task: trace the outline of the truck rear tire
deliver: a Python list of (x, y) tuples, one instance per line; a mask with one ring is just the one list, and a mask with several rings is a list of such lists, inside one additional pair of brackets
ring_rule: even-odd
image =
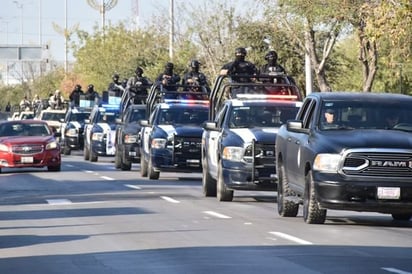
[(299, 208), (299, 204), (295, 203), (291, 201), (288, 201), (286, 197), (291, 196), (296, 196), (290, 188), (287, 179), (285, 175), (285, 168), (282, 162), (279, 162), (279, 167), (277, 171), (278, 175), (278, 183), (277, 198), (278, 212), (280, 216), (285, 217), (296, 217), (298, 213)]

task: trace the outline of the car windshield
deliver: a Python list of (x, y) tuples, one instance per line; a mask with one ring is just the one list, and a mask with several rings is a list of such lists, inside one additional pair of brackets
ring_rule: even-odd
[(298, 109), (297, 107), (287, 106), (268, 106), (255, 105), (251, 106), (244, 106), (234, 107), (230, 115), (229, 120), (229, 128), (240, 128), (263, 127), (279, 127), (283, 124), (290, 119), (294, 119), (297, 113)]
[(119, 118), (119, 113), (111, 112), (101, 112), (103, 113), (99, 113), (99, 117), (98, 122), (101, 123), (105, 123), (112, 124), (116, 123), (116, 118)]
[(36, 123), (31, 124), (15, 123), (5, 123), (0, 125), (0, 137), (13, 136), (44, 136), (51, 135), (51, 133), (47, 125)]
[(135, 109), (134, 111), (133, 109), (132, 115), (131, 115), (129, 120), (132, 121), (138, 121), (144, 119), (145, 119), (146, 109)]
[(186, 108), (179, 108), (161, 109), (158, 119), (159, 124), (167, 124), (174, 125), (172, 124), (191, 125), (199, 125), (208, 119), (208, 108), (192, 108), (188, 107)]
[(399, 104), (395, 106), (388, 103), (372, 104), (369, 102), (344, 102), (340, 101), (336, 102), (326, 101), (322, 106), (321, 114), (319, 118), (318, 125), (321, 130), (346, 129), (395, 129), (408, 131), (412, 131), (412, 123), (409, 118), (412, 117), (412, 110), (409, 105)]
[(84, 120), (89, 118), (90, 114), (90, 113), (85, 112), (83, 113), (73, 113), (71, 117), (71, 121), (85, 122), (84, 121)]
[(60, 119), (64, 119), (65, 115), (65, 113), (61, 112), (63, 113), (48, 112), (44, 112), (42, 115), (42, 116), (41, 120), (50, 121), (60, 121)]

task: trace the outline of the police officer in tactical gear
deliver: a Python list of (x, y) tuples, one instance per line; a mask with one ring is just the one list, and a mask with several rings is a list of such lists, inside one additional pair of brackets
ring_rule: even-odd
[(98, 101), (100, 98), (100, 96), (96, 90), (95, 91), (94, 86), (93, 84), (89, 84), (87, 90), (85, 94), (85, 99), (91, 101), (98, 102)]
[(255, 65), (251, 62), (245, 60), (247, 53), (246, 48), (240, 47), (235, 49), (235, 60), (226, 64), (222, 66), (220, 74), (223, 75), (231, 75), (232, 81), (241, 83), (244, 82), (251, 82), (254, 77), (241, 77), (241, 75), (255, 75), (259, 72)]
[(260, 68), (260, 73), (267, 74), (284, 74), (286, 73), (284, 68), (279, 64), (277, 63), (278, 57), (278, 56), (276, 52), (277, 51), (271, 50), (265, 55), (265, 60), (268, 62)]
[(145, 103), (148, 93), (148, 89), (152, 84), (152, 83), (147, 77), (143, 76), (144, 71), (143, 70), (140, 66), (138, 66), (135, 71), (135, 76), (132, 77), (128, 79), (126, 86), (126, 91), (128, 94), (129, 98), (132, 98), (134, 104), (141, 103)]
[(165, 70), (156, 78), (156, 83), (158, 84), (162, 84), (165, 89), (169, 90), (173, 90), (173, 88), (171, 88), (171, 86), (176, 85), (180, 82), (181, 79), (179, 75), (175, 73), (174, 74), (173, 68), (174, 70), (174, 64), (170, 62), (167, 62), (165, 66)]
[[(274, 76), (279, 75), (285, 75), (289, 83), (293, 85), (296, 85), (294, 78), (288, 75), (286, 75), (286, 71), (283, 66), (282, 66), (277, 62), (278, 58), (276, 51), (272, 50), (270, 50), (265, 56), (265, 60), (268, 62), (260, 68), (260, 74), (266, 75), (270, 75)], [(276, 84), (276, 77), (273, 78), (269, 77), (267, 78), (261, 78), (262, 83), (263, 82), (275, 82)]]
[(120, 78), (119, 74), (115, 73), (112, 77), (113, 80), (114, 81), (109, 84), (108, 89), (109, 92), (114, 92), (117, 97), (121, 96), (124, 90), (124, 89), (120, 80)]
[(198, 87), (202, 86), (206, 88), (206, 92), (210, 90), (208, 85), (207, 78), (201, 71), (200, 73), (200, 62), (197, 60), (192, 60), (190, 64), (190, 71), (184, 74), (182, 81), (182, 85), (186, 85)]
[(84, 93), (82, 89), (81, 85), (77, 84), (74, 89), (71, 93), (69, 97), (71, 104), (72, 107), (75, 106), (79, 107), (80, 101), (80, 96), (84, 95)]

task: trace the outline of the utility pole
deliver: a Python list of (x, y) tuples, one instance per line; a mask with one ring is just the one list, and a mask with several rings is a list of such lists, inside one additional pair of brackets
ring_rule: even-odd
[(79, 25), (78, 23), (73, 26), (69, 29), (68, 30), (67, 19), (67, 0), (65, 0), (65, 10), (64, 8), (65, 16), (65, 23), (64, 28), (61, 27), (57, 24), (53, 22), (53, 27), (56, 32), (64, 36), (65, 42), (64, 67), (66, 75), (68, 71), (68, 42), (71, 35), (78, 27)]
[(170, 20), (169, 25), (170, 29), (169, 34), (169, 58), (171, 62), (173, 60), (173, 56), (174, 48), (173, 50), (174, 36), (174, 0), (170, 0), (169, 11), (169, 18)]

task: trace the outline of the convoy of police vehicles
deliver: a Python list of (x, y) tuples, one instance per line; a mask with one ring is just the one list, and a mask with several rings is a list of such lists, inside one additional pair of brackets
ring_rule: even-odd
[[(227, 75), (216, 77), (212, 90), (202, 86), (163, 85), (159, 83), (152, 84), (146, 98), (134, 99), (124, 92), (122, 98), (106, 93), (99, 103), (85, 102), (78, 107), (68, 108), (58, 130), (63, 153), (68, 156), (72, 150), (83, 150), (84, 159), (94, 162), (100, 157), (113, 156), (116, 169), (131, 170), (132, 163), (140, 163), (140, 175), (153, 180), (159, 179), (161, 172), (202, 172), (202, 189), (205, 197), (214, 196), (219, 201), (232, 201), (236, 190), (266, 190), (278, 192), (277, 202), (279, 215), (292, 218), (298, 214), (298, 205), (303, 205), (303, 217), (306, 223), (325, 223), (327, 209), (337, 209), (388, 213), (398, 220), (409, 220), (412, 216), (412, 187), (408, 184), (412, 176), (411, 169), (410, 134), (412, 126), (408, 121), (409, 105), (402, 109), (398, 107), (410, 101), (409, 97), (387, 97), (363, 96), (359, 101), (359, 95), (315, 94), (304, 99), (292, 78), (283, 74), (259, 75), (242, 75), (251, 81), (238, 82)], [(384, 128), (377, 124), (384, 119), (376, 116), (384, 113), (391, 108), (404, 118), (392, 128)], [(332, 113), (342, 122), (338, 125), (324, 125), (327, 109), (333, 109), (327, 113)], [(352, 116), (361, 117), (353, 122)], [(385, 140), (392, 140), (390, 145)]]

